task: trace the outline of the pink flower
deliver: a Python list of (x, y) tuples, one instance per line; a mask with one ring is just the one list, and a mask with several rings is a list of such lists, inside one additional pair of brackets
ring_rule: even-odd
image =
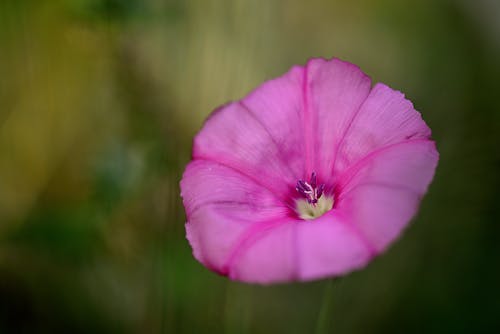
[(187, 216), (186, 231), (196, 259), (212, 270), (238, 281), (265, 283), (311, 280), (342, 275), (363, 267), (392, 243), (416, 213), (419, 203), (433, 177), (439, 155), (430, 137), (431, 131), (403, 94), (379, 82), (372, 88), (370, 78), (355, 65), (339, 60), (312, 59), (304, 66), (296, 66), (283, 76), (265, 83), (241, 100), (223, 105), (210, 116), (194, 140), (193, 159), (186, 168), (181, 183), (181, 193)]

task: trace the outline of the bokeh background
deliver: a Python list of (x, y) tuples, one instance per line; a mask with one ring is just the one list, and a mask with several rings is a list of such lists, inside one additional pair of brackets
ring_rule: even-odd
[[(0, 0), (0, 333), (500, 333), (500, 107), (500, 2), (495, 0), (272, 1), (268, 0)], [(388, 252), (364, 269), (339, 280), (262, 287), (231, 282), (208, 271), (194, 260), (184, 234), (184, 214), (177, 186), (190, 155), (192, 139), (206, 117), (217, 105), (239, 98), (265, 80), (283, 74), (292, 64), (302, 64), (311, 56), (338, 57), (356, 63), (373, 78), (407, 93), (432, 129), (441, 157), (436, 176), (413, 224)]]

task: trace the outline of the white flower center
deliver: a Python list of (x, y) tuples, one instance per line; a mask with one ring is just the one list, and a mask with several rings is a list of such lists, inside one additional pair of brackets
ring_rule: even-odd
[(297, 213), (300, 218), (305, 220), (309, 220), (317, 218), (321, 216), (325, 213), (332, 209), (334, 202), (333, 197), (323, 195), (319, 198), (316, 203), (311, 203), (306, 199), (296, 199), (296, 209)]

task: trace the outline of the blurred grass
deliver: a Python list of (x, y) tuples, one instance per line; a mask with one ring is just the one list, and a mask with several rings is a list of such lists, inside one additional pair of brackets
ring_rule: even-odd
[[(0, 282), (0, 332), (261, 333), (308, 333), (315, 330), (322, 303), (328, 302), (327, 327), (338, 333), (487, 333), (499, 331), (499, 216), (500, 118), (497, 103), (500, 71), (499, 6), (493, 1), (340, 1), (188, 1), (88, 0), (23, 1), (6, 0), (0, 1)], [(177, 186), (184, 166), (189, 161), (192, 137), (210, 111), (230, 99), (238, 99), (254, 87), (312, 56), (339, 57), (355, 63), (373, 77), (405, 92), (430, 125), (442, 156), (435, 180), (417, 218), (401, 240), (366, 269), (343, 278), (325, 297), (326, 281), (266, 287), (242, 285), (214, 275), (194, 261), (184, 237), (184, 216)]]

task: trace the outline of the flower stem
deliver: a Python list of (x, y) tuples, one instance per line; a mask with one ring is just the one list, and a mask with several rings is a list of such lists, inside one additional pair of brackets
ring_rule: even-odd
[(226, 287), (225, 313), (224, 318), (224, 332), (228, 334), (234, 333), (243, 334), (250, 333), (250, 329), (252, 312), (252, 287), (233, 282), (227, 282)]
[(316, 334), (332, 333), (332, 318), (331, 311), (332, 311), (333, 297), (332, 299), (333, 293), (334, 283), (337, 279), (329, 279), (326, 283), (323, 294), (322, 303), (318, 316), (316, 326)]

